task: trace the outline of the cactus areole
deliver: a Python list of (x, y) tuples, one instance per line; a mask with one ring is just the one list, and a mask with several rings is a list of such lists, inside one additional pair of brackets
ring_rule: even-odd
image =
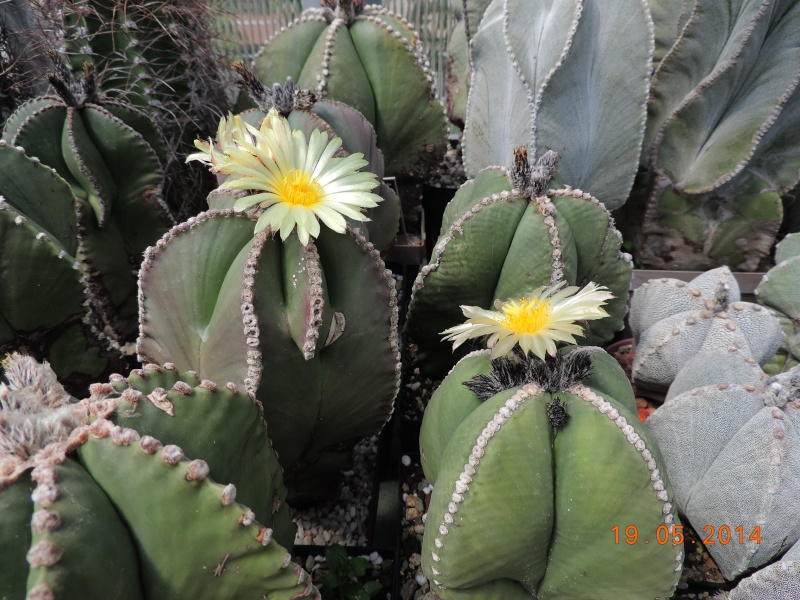
[[(541, 358), (518, 353), (492, 361), (487, 350), (472, 353), (458, 363), (436, 391), (426, 411), (421, 430), (422, 467), (435, 486), (428, 514), (421, 563), (435, 593), (443, 599), (520, 600), (526, 599), (615, 600), (621, 598), (668, 599), (675, 590), (682, 566), (682, 542), (674, 542), (681, 530), (660, 455), (637, 418), (632, 390), (614, 359), (598, 348), (580, 348)], [(626, 542), (626, 530), (639, 532), (635, 548)]]

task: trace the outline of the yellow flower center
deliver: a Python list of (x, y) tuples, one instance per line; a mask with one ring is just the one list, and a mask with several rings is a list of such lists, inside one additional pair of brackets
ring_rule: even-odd
[(311, 174), (299, 169), (294, 169), (285, 176), (278, 186), (276, 193), (281, 197), (284, 202), (294, 205), (307, 206), (313, 206), (321, 201), (323, 194), (323, 188), (317, 181), (311, 179)]
[(519, 334), (529, 334), (536, 333), (548, 325), (552, 307), (551, 303), (547, 301), (539, 301), (538, 297), (530, 299), (522, 299), (518, 302), (514, 301), (507, 302), (501, 307), (502, 317), (498, 320), (504, 328)]

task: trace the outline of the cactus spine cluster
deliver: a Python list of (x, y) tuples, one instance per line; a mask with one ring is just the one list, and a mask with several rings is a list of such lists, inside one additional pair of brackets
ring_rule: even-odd
[[(274, 507), (273, 494), (281, 495), (280, 472), (268, 442), (259, 407), (232, 383), (220, 389), (212, 382), (177, 373), (172, 365), (152, 366), (126, 380), (118, 375), (110, 384), (94, 384), (91, 397), (78, 402), (68, 396), (49, 369), (25, 357), (14, 356), (4, 363), (9, 385), (0, 384), (0, 517), (4, 534), (3, 559), (0, 569), (0, 594), (10, 598), (110, 598), (133, 599), (246, 598), (254, 594), (277, 599), (320, 597), (307, 574), (291, 562), (290, 556), (273, 538), (273, 525), (278, 526), (280, 510)], [(261, 507), (254, 510), (235, 502), (240, 486)], [(216, 426), (210, 437), (196, 435), (209, 415)], [(220, 485), (211, 478), (236, 473), (237, 484)], [(208, 453), (208, 460), (187, 457), (190, 448)], [(250, 422), (252, 436), (243, 437), (239, 425)], [(164, 435), (162, 443), (153, 435), (157, 431)], [(170, 390), (157, 386), (172, 383)]]
[(418, 36), (406, 20), (383, 8), (363, 5), (363, 0), (323, 0), (321, 9), (309, 9), (267, 42), (255, 59), (253, 69), (263, 82), (283, 82), (289, 76), (302, 88), (316, 92), (320, 98), (341, 101), (356, 108), (374, 125), (379, 147), (386, 157), (386, 175), (423, 177), (437, 168), (445, 148), (447, 128), (442, 103), (438, 100)]
[(676, 587), (684, 558), (681, 545), (651, 543), (634, 548), (614, 541), (613, 527), (633, 526), (653, 540), (660, 526), (672, 535), (679, 523), (669, 484), (658, 451), (637, 419), (632, 391), (615, 360), (598, 348), (581, 348), (543, 361), (535, 357), (489, 360), (488, 351), (478, 351), (461, 359), (434, 394), (424, 416), (420, 440), (426, 477), (435, 485), (428, 514), (422, 553), (423, 569), (437, 595), (446, 600), (469, 598), (493, 599), (570, 598), (574, 600), (669, 597)]

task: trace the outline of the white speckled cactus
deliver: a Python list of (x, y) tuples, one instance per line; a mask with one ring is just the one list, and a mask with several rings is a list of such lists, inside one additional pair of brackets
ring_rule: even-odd
[(772, 357), (780, 345), (782, 334), (779, 321), (759, 305), (740, 301), (739, 285), (727, 267), (721, 267), (702, 274), (688, 283), (675, 279), (665, 278), (648, 282), (634, 292), (629, 315), (629, 321), (636, 346), (636, 354), (633, 366), (633, 378), (637, 385), (664, 390), (671, 384), (678, 372), (694, 355), (703, 350), (738, 348), (762, 365)]
[(762, 569), (741, 581), (733, 591), (716, 595), (713, 600), (773, 600), (778, 598), (784, 600), (800, 600), (800, 542), (797, 542), (779, 561)]
[(800, 363), (800, 233), (789, 234), (776, 248), (775, 257), (776, 265), (765, 274), (755, 292), (758, 302), (769, 310), (780, 322), (784, 335), (782, 344), (774, 359), (764, 368), (769, 372), (778, 372), (792, 367)]
[[(725, 576), (731, 578), (768, 562), (785, 551), (800, 538), (800, 508), (797, 503), (800, 490), (800, 369), (770, 378), (741, 351), (722, 353), (710, 351), (696, 355), (683, 369), (671, 388), (667, 401), (649, 417), (646, 423), (664, 457), (679, 510), (704, 538), (713, 530), (712, 539), (720, 541), (706, 546)], [(731, 542), (724, 545), (718, 536), (726, 536), (722, 526), (729, 527)]]

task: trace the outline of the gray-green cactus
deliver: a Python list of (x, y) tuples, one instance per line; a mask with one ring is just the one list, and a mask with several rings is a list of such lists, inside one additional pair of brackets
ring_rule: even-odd
[(796, 452), (800, 427), (800, 373), (797, 369), (769, 378), (745, 352), (706, 351), (695, 356), (683, 369), (671, 387), (666, 402), (645, 421), (663, 455), (674, 490), (678, 509), (704, 537), (712, 533), (712, 540), (719, 541), (730, 532), (730, 543), (716, 543), (705, 546), (728, 579), (765, 564), (784, 552), (800, 538), (800, 519), (796, 499), (800, 493), (800, 455)]
[(464, 134), (464, 161), (468, 176), (474, 177), (482, 168), (505, 164), (516, 147), (527, 146), (531, 156), (540, 156), (552, 149), (562, 158), (557, 183), (583, 189), (601, 200), (611, 210), (621, 206), (629, 195), (638, 166), (646, 116), (646, 105), (653, 47), (652, 25), (646, 0), (531, 2), (524, 0), (494, 0), (488, 7), (472, 41), (472, 71)]
[(195, 370), (200, 377), (218, 380), (243, 381), (263, 404), (271, 436), (286, 472), (287, 484), (295, 492), (319, 493), (349, 463), (355, 442), (380, 430), (391, 413), (398, 384), (397, 307), (393, 280), (375, 248), (351, 228), (344, 236), (325, 229), (304, 248), (294, 234), (283, 241), (267, 229), (254, 236), (256, 217), (228, 210), (212, 210), (175, 227), (147, 252), (140, 274), (140, 336), (137, 349), (143, 361), (175, 363), (180, 370)]
[[(257, 502), (262, 516), (273, 517), (273, 494), (280, 494), (280, 474), (274, 453), (269, 447), (259, 407), (233, 384), (219, 389), (211, 382), (177, 374), (172, 367), (151, 368), (126, 380), (118, 376), (112, 384), (95, 384), (90, 398), (77, 402), (60, 387), (53, 372), (25, 357), (14, 356), (4, 364), (9, 385), (0, 384), (0, 522), (5, 535), (0, 566), (0, 595), (10, 598), (77, 598), (164, 599), (265, 597), (275, 599), (320, 598), (305, 571), (291, 563), (291, 556), (273, 538), (272, 521), (260, 522), (253, 510), (236, 502), (238, 487)], [(179, 440), (210, 455), (209, 461), (186, 458)], [(218, 485), (210, 477), (238, 476), (237, 484)], [(165, 444), (150, 434), (163, 431)], [(212, 430), (204, 419), (210, 415), (216, 427)], [(170, 391), (154, 386), (172, 384)]]
[(589, 194), (576, 189), (548, 189), (548, 182), (555, 168), (555, 156), (549, 152), (535, 166), (529, 165), (523, 148), (512, 171), (498, 167), (485, 169), (461, 187), (445, 210), (440, 237), (435, 246), (430, 264), (422, 268), (415, 282), (406, 328), (407, 333), (417, 345), (421, 366), (429, 372), (443, 372), (456, 361), (447, 343), (442, 342), (440, 332), (463, 321), (460, 304), (489, 308), (495, 300), (504, 301), (522, 296), (543, 285), (551, 285), (564, 280), (570, 285), (582, 286), (591, 281), (608, 288), (616, 297), (606, 307), (611, 317), (588, 323), (585, 341), (589, 344), (606, 341), (623, 326), (628, 288), (632, 271), (630, 256), (620, 252), (621, 238), (603, 204)]
[[(118, 345), (126, 344), (135, 333), (137, 312), (135, 272), (146, 247), (167, 231), (174, 221), (162, 198), (164, 142), (154, 123), (143, 113), (126, 104), (107, 101), (99, 105), (94, 82), (94, 72), (89, 65), (81, 85), (75, 85), (64, 72), (65, 66), (57, 64), (59, 72), (52, 74), (51, 81), (62, 96), (42, 96), (21, 106), (8, 120), (3, 130), (2, 139), (7, 144), (24, 148), (27, 155), (52, 168), (67, 182), (78, 201), (78, 250), (69, 252), (82, 262), (92, 306), (101, 319), (103, 331)], [(35, 183), (19, 179), (13, 175), (0, 184), (0, 194), (6, 195), (5, 189), (17, 189), (24, 193)]]
[(799, 285), (800, 279), (800, 233), (788, 234), (775, 248), (775, 266), (765, 274), (755, 291), (758, 302), (769, 310), (779, 321), (784, 334), (781, 346), (774, 358), (765, 367), (766, 371), (772, 373), (792, 368), (800, 362), (800, 330), (798, 325), (800, 321)]
[[(283, 85), (277, 84), (267, 89), (241, 61), (236, 61), (232, 67), (241, 76), (237, 84), (245, 90), (258, 107), (245, 110), (239, 114), (250, 125), (259, 126), (270, 109), (275, 108), (281, 116), (287, 119), (292, 128), (304, 132), (307, 137), (316, 129), (327, 132), (330, 138), (335, 136), (342, 139), (342, 150), (346, 153), (360, 152), (369, 163), (363, 169), (375, 174), (381, 183), (375, 193), (384, 199), (377, 206), (363, 211), (370, 221), (364, 222), (349, 220), (350, 225), (362, 233), (384, 255), (393, 243), (399, 227), (400, 205), (397, 195), (383, 180), (385, 168), (383, 154), (377, 146), (377, 140), (374, 128), (359, 111), (341, 102), (318, 98), (315, 93), (298, 88), (290, 78)], [(223, 190), (215, 190), (209, 200), (210, 208), (232, 208), (234, 198)], [(221, 204), (220, 199), (227, 196), (227, 202)]]
[(363, 0), (323, 0), (321, 9), (308, 9), (297, 19), (267, 42), (255, 59), (253, 69), (263, 82), (283, 82), (289, 76), (302, 88), (314, 91), (322, 98), (342, 101), (360, 111), (375, 127), (379, 147), (386, 157), (386, 175), (424, 177), (437, 168), (445, 149), (447, 125), (441, 102), (436, 97), (432, 76), (428, 71), (417, 34), (405, 19), (383, 8), (363, 5)]
[(769, 254), (783, 216), (781, 196), (793, 188), (800, 178), (800, 156), (797, 133), (800, 119), (800, 6), (795, 0), (756, 1), (730, 0), (699, 0), (689, 4), (686, 11), (654, 1), (658, 35), (666, 44), (676, 25), (683, 23), (676, 40), (658, 65), (653, 75), (643, 159), (649, 172), (639, 191), (647, 197), (641, 214), (637, 219), (637, 262), (656, 268), (701, 270), (726, 264), (738, 270), (757, 270)]
[(637, 385), (664, 390), (672, 383), (680, 369), (699, 352), (706, 350), (736, 348), (751, 356), (761, 365), (774, 357), (783, 337), (779, 321), (766, 310), (757, 304), (741, 301), (738, 283), (727, 267), (721, 267), (702, 274), (689, 282), (668, 278), (652, 280), (635, 290), (632, 298), (629, 319), (636, 349), (632, 373), (633, 380)]
[(792, 547), (779, 561), (764, 568), (744, 579), (732, 591), (722, 593), (714, 596), (714, 600), (771, 600), (776, 599), (795, 600), (800, 597), (800, 542), (796, 542)]
[(23, 149), (15, 148), (0, 139), (0, 171), (4, 174), (0, 189), (0, 278), (4, 282), (0, 289), (0, 357), (17, 349), (49, 362), (69, 389), (84, 389), (99, 378), (123, 367), (120, 353), (111, 347), (92, 303), (86, 276), (79, 261), (80, 245), (75, 195), (69, 185), (53, 169), (26, 155)]
[[(473, 599), (492, 600), (569, 598), (573, 600), (671, 597), (679, 578), (683, 559), (679, 522), (660, 454), (637, 417), (632, 389), (616, 361), (599, 348), (581, 348), (543, 361), (537, 358), (490, 361), (488, 351), (474, 352), (460, 361), (438, 388), (425, 412), (420, 439), (424, 471), (435, 486), (427, 516), (422, 555), (423, 569), (437, 595), (446, 600)], [(639, 533), (634, 547), (626, 543), (626, 527)]]
[(470, 57), (469, 42), (477, 29), (490, 0), (453, 0), (451, 4), (452, 10), (459, 15), (459, 19), (449, 37), (447, 51), (446, 76), (446, 112), (450, 121), (463, 129), (466, 118), (466, 109), (471, 63)]

